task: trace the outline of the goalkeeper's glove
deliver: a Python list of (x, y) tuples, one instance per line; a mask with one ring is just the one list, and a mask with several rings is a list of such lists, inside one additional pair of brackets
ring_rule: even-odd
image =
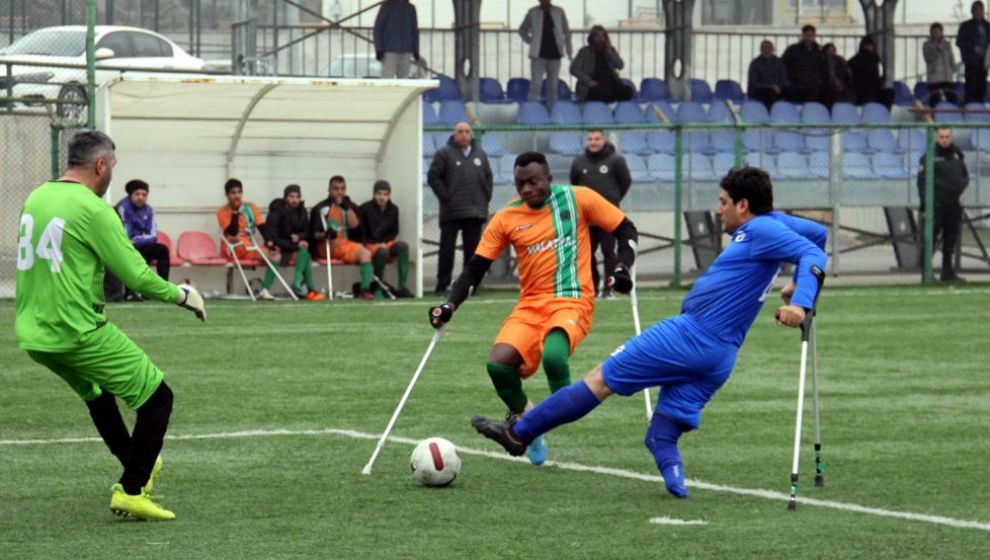
[(194, 312), (197, 318), (204, 322), (206, 321), (206, 313), (204, 301), (202, 297), (196, 289), (187, 284), (177, 285), (182, 295), (182, 299), (177, 303), (179, 306)]
[(439, 329), (452, 319), (452, 317), (454, 310), (454, 306), (448, 303), (446, 303), (439, 306), (431, 307), (429, 311), (429, 319), (430, 323), (435, 329)]
[(627, 294), (631, 292), (633, 286), (633, 282), (630, 273), (625, 267), (626, 266), (620, 264), (615, 268), (613, 272), (609, 277), (607, 282), (607, 286), (622, 294)]

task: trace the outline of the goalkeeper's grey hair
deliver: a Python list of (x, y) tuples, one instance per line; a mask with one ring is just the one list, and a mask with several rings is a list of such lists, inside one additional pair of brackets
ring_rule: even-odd
[(106, 153), (115, 150), (115, 144), (107, 134), (97, 130), (84, 130), (74, 135), (68, 145), (68, 164), (69, 168), (87, 167), (91, 165)]

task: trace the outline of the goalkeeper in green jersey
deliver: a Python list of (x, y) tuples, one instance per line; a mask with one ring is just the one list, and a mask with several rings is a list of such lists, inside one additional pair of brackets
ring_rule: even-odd
[[(108, 135), (98, 131), (83, 131), (75, 135), (68, 146), (68, 171), (57, 181), (45, 183), (30, 193), (20, 216), (17, 258), (15, 333), (20, 345), (32, 359), (61, 377), (85, 402), (101, 437), (123, 466), (123, 475), (112, 489), (110, 507), (113, 513), (151, 520), (172, 520), (176, 516), (150, 499), (149, 494), (162, 465), (160, 453), (172, 409), (173, 394), (163, 380), (163, 374), (134, 342), (107, 319), (103, 297), (103, 273), (105, 266), (130, 289), (145, 296), (185, 307), (205, 321), (204, 299), (190, 286), (170, 284), (151, 270), (128, 238), (116, 211), (102, 198), (109, 187), (116, 162), (115, 147)], [(133, 431), (129, 434), (116, 404), (117, 397), (137, 413)]]

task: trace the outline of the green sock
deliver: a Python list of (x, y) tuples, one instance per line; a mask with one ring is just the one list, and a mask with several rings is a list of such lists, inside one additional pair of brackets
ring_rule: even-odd
[(516, 369), (510, 366), (488, 362), (486, 368), (498, 395), (507, 406), (512, 413), (518, 414), (523, 412), (528, 401), (527, 397), (522, 388), (522, 381), (519, 376)]
[(371, 262), (365, 262), (360, 264), (360, 286), (362, 290), (368, 290), (373, 276), (373, 270)]
[(545, 339), (542, 360), (543, 366), (551, 393), (555, 392), (570, 385), (570, 376), (569, 361), (570, 347), (568, 335), (560, 328), (551, 330)]
[(312, 276), (310, 264), (311, 259), (309, 251), (305, 249), (300, 249), (297, 253), (297, 260), (295, 268), (294, 277), (292, 286), (299, 292), (304, 292), (301, 281), (305, 278), (307, 288), (312, 291)]
[(267, 290), (271, 287), (275, 280), (276, 276), (275, 272), (272, 267), (267, 267), (265, 275), (263, 281), (263, 288)]
[(402, 289), (407, 287), (409, 271), (409, 253), (408, 250), (402, 251), (398, 254), (397, 262), (398, 274), (398, 288)]

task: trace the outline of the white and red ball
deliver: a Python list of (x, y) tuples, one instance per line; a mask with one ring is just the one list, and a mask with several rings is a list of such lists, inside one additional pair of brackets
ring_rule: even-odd
[(413, 451), (410, 460), (410, 466), (414, 477), (425, 486), (440, 487), (449, 485), (456, 479), (461, 467), (461, 459), (454, 444), (444, 438), (432, 437), (420, 441)]

